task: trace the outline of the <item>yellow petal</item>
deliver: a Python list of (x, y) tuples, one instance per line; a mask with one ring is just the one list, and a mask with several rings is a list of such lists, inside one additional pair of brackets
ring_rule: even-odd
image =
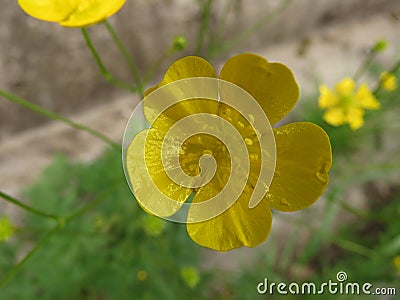
[(231, 58), (226, 62), (221, 71), (220, 78), (233, 83), (244, 89), (258, 101), (272, 125), (282, 119), (295, 105), (299, 96), (299, 89), (295, 79), (290, 69), (283, 64), (275, 63), (270, 63), (262, 57), (254, 54), (241, 54)]
[[(268, 237), (272, 222), (272, 215), (269, 207), (266, 201), (262, 200), (255, 208), (249, 209), (248, 204), (253, 189), (247, 185), (243, 193), (237, 201), (225, 212), (209, 220), (198, 223), (187, 224), (187, 231), (192, 240), (205, 247), (220, 251), (226, 251), (243, 246), (252, 247), (256, 246), (264, 241)], [(200, 190), (194, 198), (193, 203), (204, 201), (209, 195), (205, 190)], [(189, 219), (191, 214), (191, 207), (189, 210)]]
[(102, 21), (119, 11), (126, 1), (127, 0), (117, 0), (113, 1), (105, 0), (19, 0), (18, 2), (22, 9), (28, 14), (38, 19), (51, 22), (59, 22), (61, 26), (72, 27), (83, 27), (97, 23)]
[(18, 0), (19, 6), (28, 14), (33, 17), (44, 21), (55, 22), (59, 22), (68, 18), (69, 15), (75, 10), (78, 5), (79, 0)]
[(327, 185), (329, 179), (328, 172), (331, 166), (332, 160), (331, 145), (328, 137), (324, 130), (312, 123), (303, 122), (289, 124), (274, 130), (277, 150), (277, 158), (275, 174), (266, 197), (271, 208), (286, 212), (299, 210), (307, 207), (314, 203), (323, 192)]
[[(178, 60), (171, 64), (160, 83), (146, 91), (144, 101), (144, 114), (151, 125), (161, 112), (172, 121), (176, 121), (183, 117), (191, 114), (203, 112), (217, 114), (217, 103), (214, 103), (210, 100), (204, 100), (194, 99), (183, 101), (187, 98), (192, 98), (203, 94), (207, 94), (209, 99), (217, 99), (218, 89), (218, 83), (216, 80), (214, 89), (201, 90), (201, 86), (198, 86), (198, 82), (190, 83), (182, 83), (170, 84), (170, 83), (189, 78), (198, 77), (209, 77), (216, 78), (215, 70), (207, 61), (199, 57), (193, 56), (189, 56)], [(179, 102), (167, 110), (162, 107), (174, 102)], [(163, 86), (162, 90), (155, 91)]]
[(324, 113), (323, 118), (327, 123), (332, 125), (334, 126), (338, 126), (343, 125), (346, 121), (346, 117), (345, 112), (343, 108), (332, 108), (330, 109), (329, 109)]
[(209, 77), (216, 78), (217, 76), (214, 69), (210, 63), (200, 57), (194, 56), (187, 56), (176, 61), (171, 64), (168, 68), (163, 78), (159, 84), (153, 87), (146, 91), (145, 95), (147, 95), (153, 91), (157, 88), (172, 82), (183, 79), (195, 77)]
[(363, 115), (364, 115), (364, 111), (362, 109), (353, 107), (350, 107), (347, 111), (347, 121), (349, 124), (352, 130), (356, 130), (363, 126), (364, 122)]
[(376, 110), (380, 108), (380, 104), (373, 94), (371, 92), (369, 88), (366, 84), (362, 84), (359, 88), (356, 93), (355, 97), (356, 97), (357, 104), (363, 108), (372, 110)]
[(137, 134), (129, 146), (127, 152), (126, 163), (131, 187), (136, 198), (141, 206), (148, 212), (161, 217), (165, 217), (173, 215), (181, 206), (183, 202), (187, 200), (191, 193), (191, 189), (183, 187), (170, 180), (166, 173), (162, 164), (161, 155), (161, 146), (163, 139), (155, 129), (145, 130)]
[(335, 86), (335, 89), (338, 95), (344, 97), (348, 97), (352, 95), (354, 91), (355, 87), (355, 83), (353, 79), (346, 77), (348, 78), (345, 78)]
[(106, 0), (80, 0), (77, 9), (66, 19), (61, 22), (60, 21), (60, 25), (68, 27), (83, 27), (98, 23), (105, 20), (119, 11), (122, 7), (125, 4), (126, 0), (112, 0), (114, 1)]
[(322, 85), (321, 87), (320, 85), (320, 96), (318, 102), (320, 108), (322, 109), (326, 108), (330, 108), (334, 106), (338, 103), (338, 98), (326, 85)]
[(380, 76), (382, 88), (388, 91), (393, 91), (397, 89), (397, 80), (396, 76), (392, 73), (386, 72), (387, 71), (383, 72), (382, 72)]

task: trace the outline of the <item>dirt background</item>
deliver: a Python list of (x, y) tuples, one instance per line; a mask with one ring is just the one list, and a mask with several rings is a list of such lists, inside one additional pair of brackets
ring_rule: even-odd
[[(91, 110), (98, 104), (110, 103), (121, 95), (121, 91), (104, 81), (87, 48), (79, 29), (71, 29), (48, 23), (39, 21), (27, 16), (18, 6), (16, 1), (8, 1), (0, 11), (0, 87), (30, 101), (62, 114), (73, 114)], [(181, 34), (187, 36), (189, 43), (188, 53), (192, 53), (196, 43), (200, 21), (200, 12), (196, 0), (128, 0), (125, 6), (111, 21), (137, 62), (140, 70), (145, 71), (170, 45), (174, 35)], [(316, 30), (349, 22), (369, 20), (373, 16), (379, 13), (393, 14), (393, 19), (397, 18), (400, 7), (400, 0), (294, 0), (281, 16), (240, 45), (235, 51), (248, 51), (252, 49), (266, 49), (290, 41), (300, 42)], [(228, 14), (225, 38), (227, 39), (237, 34), (276, 8), (282, 1), (266, 0), (216, 0), (211, 20), (212, 30), (226, 2), (233, 1), (233, 10)], [(12, 135), (44, 123), (49, 120), (1, 99), (0, 104), (0, 142), (3, 142)], [(128, 69), (104, 27), (100, 25), (89, 28), (92, 38), (106, 65), (116, 77), (132, 82)], [(221, 61), (232, 53), (216, 58)], [(175, 58), (186, 53), (180, 53)]]

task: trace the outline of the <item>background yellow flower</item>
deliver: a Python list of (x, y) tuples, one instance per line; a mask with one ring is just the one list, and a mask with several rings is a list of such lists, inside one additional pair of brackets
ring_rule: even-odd
[(127, 0), (112, 0), (114, 1), (106, 0), (18, 0), (18, 3), (25, 12), (35, 18), (45, 21), (52, 22), (56, 22), (65, 27), (86, 27), (97, 23), (103, 21), (114, 14), (119, 11), (126, 1)]
[(386, 72), (382, 72), (380, 76), (381, 84), (382, 88), (388, 91), (393, 91), (397, 89), (397, 79), (395, 75), (391, 73), (384, 71)]
[(367, 85), (363, 83), (356, 91), (355, 88), (356, 85), (353, 79), (349, 78), (345, 78), (336, 85), (334, 90), (331, 90), (325, 85), (320, 86), (319, 108), (326, 109), (323, 117), (326, 122), (334, 126), (339, 126), (345, 124), (349, 124), (352, 130), (356, 130), (363, 126), (364, 122), (364, 110), (368, 109), (371, 110), (376, 110), (380, 108), (380, 104), (372, 93)]

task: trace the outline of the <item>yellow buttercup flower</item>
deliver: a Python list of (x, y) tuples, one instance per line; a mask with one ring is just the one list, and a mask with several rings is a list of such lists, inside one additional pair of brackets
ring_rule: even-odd
[(41, 20), (51, 22), (56, 22), (65, 27), (86, 27), (103, 21), (114, 14), (119, 11), (126, 1), (127, 0), (18, 0), (19, 5), (28, 15)]
[(323, 117), (326, 122), (334, 126), (339, 126), (345, 124), (349, 124), (352, 130), (356, 130), (363, 126), (364, 122), (363, 116), (365, 109), (376, 110), (380, 108), (380, 104), (372, 93), (367, 85), (363, 83), (356, 91), (355, 89), (356, 83), (350, 78), (345, 78), (335, 86), (335, 90), (331, 90), (325, 85), (320, 86), (319, 108), (326, 109)]
[(380, 76), (381, 84), (382, 88), (388, 91), (393, 91), (397, 89), (397, 79), (395, 75), (391, 73), (384, 71), (386, 72), (382, 72)]
[[(268, 236), (272, 222), (272, 209), (288, 212), (299, 210), (308, 207), (318, 199), (328, 184), (328, 172), (331, 166), (332, 158), (330, 142), (326, 133), (317, 125), (307, 122), (292, 123), (281, 127), (271, 129), (271, 135), (275, 142), (276, 163), (271, 184), (265, 188), (260, 202), (251, 209), (249, 203), (258, 181), (263, 163), (260, 158), (264, 151), (254, 129), (249, 125), (260, 121), (253, 114), (244, 119), (239, 112), (219, 101), (208, 101), (201, 98), (177, 103), (162, 112), (149, 128), (137, 133), (127, 148), (126, 159), (127, 172), (132, 189), (138, 201), (147, 212), (152, 213), (154, 207), (162, 207), (157, 211), (162, 211), (164, 215), (173, 215), (181, 208), (179, 204), (191, 200), (186, 225), (189, 236), (198, 244), (216, 250), (225, 251), (244, 246), (253, 247), (264, 241)], [(197, 222), (190, 222), (196, 216), (192, 210), (193, 206), (204, 203), (222, 190), (227, 183), (232, 169), (241, 169), (243, 166), (232, 161), (226, 145), (212, 135), (201, 133), (188, 137), (179, 149), (179, 164), (187, 175), (195, 177), (202, 172), (199, 167), (204, 157), (212, 156), (217, 163), (215, 173), (207, 184), (194, 188), (173, 181), (166, 172), (163, 162), (163, 141), (167, 133), (176, 124), (191, 116), (206, 114), (212, 116), (222, 122), (227, 122), (239, 132), (247, 151), (250, 164), (249, 176), (246, 180), (237, 200), (224, 211), (211, 218)], [(278, 123), (295, 105), (299, 96), (299, 88), (292, 73), (285, 65), (278, 63), (271, 63), (262, 57), (251, 54), (242, 54), (230, 58), (223, 67), (219, 79), (234, 85), (253, 97), (271, 124)], [(216, 79), (217, 75), (213, 67), (205, 60), (199, 57), (189, 56), (176, 61), (169, 67), (160, 83), (147, 91), (146, 95), (151, 95), (183, 79), (198, 78)], [(164, 204), (156, 195), (156, 191), (149, 188), (149, 174), (159, 191), (175, 200), (178, 205), (171, 207)], [(159, 100), (165, 103), (172, 94), (181, 96), (183, 90), (169, 89)], [(144, 98), (143, 109), (148, 121), (151, 109)], [(205, 128), (202, 124), (196, 123), (191, 126), (195, 128)], [(189, 83), (185, 81), (181, 88), (186, 88)], [(198, 88), (207, 91), (207, 85)], [(144, 154), (146, 165), (142, 165)], [(221, 197), (222, 202), (230, 200)]]

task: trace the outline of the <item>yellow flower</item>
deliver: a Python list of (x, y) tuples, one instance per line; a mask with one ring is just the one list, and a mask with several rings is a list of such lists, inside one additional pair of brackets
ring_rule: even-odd
[(388, 91), (393, 91), (397, 89), (397, 79), (395, 75), (391, 73), (384, 71), (386, 72), (382, 72), (380, 76), (381, 84), (382, 88)]
[[(220, 251), (225, 251), (244, 246), (253, 247), (264, 241), (268, 236), (272, 222), (271, 208), (286, 212), (296, 211), (308, 207), (317, 200), (328, 184), (328, 174), (332, 160), (331, 146), (327, 134), (317, 125), (306, 122), (293, 123), (277, 128), (270, 129), (276, 155), (276, 166), (271, 172), (272, 183), (264, 189), (261, 201), (254, 207), (250, 208), (250, 199), (260, 177), (260, 171), (263, 163), (260, 158), (265, 149), (261, 149), (261, 144), (251, 123), (257, 123), (259, 119), (250, 114), (247, 119), (238, 112), (220, 101), (209, 101), (202, 99), (194, 99), (176, 104), (166, 110), (151, 124), (151, 128), (139, 132), (133, 139), (127, 149), (126, 158), (127, 171), (132, 189), (139, 203), (147, 212), (152, 213), (151, 207), (160, 207), (164, 215), (172, 215), (180, 209), (181, 205), (167, 206), (157, 196), (155, 190), (150, 190), (148, 182), (150, 176), (158, 190), (179, 203), (191, 200), (186, 225), (189, 236), (197, 243), (203, 246)], [(167, 132), (177, 123), (190, 116), (202, 114), (210, 115), (231, 125), (239, 132), (247, 148), (250, 165), (249, 177), (244, 180), (244, 188), (240, 192), (238, 199), (223, 212), (211, 218), (197, 222), (191, 222), (196, 216), (192, 209), (195, 205), (204, 203), (222, 190), (226, 184), (232, 169), (239, 169), (243, 166), (232, 161), (226, 145), (213, 136), (201, 133), (188, 137), (179, 149), (179, 164), (186, 174), (194, 177), (199, 175), (202, 157), (210, 154), (217, 163), (215, 173), (207, 184), (194, 189), (173, 181), (167, 174), (162, 161), (163, 141)], [(259, 56), (251, 54), (242, 54), (230, 58), (223, 67), (220, 73), (220, 79), (237, 87), (254, 98), (262, 113), (267, 116), (271, 124), (278, 123), (295, 105), (299, 96), (299, 88), (292, 73), (285, 65), (278, 63), (271, 63)], [(145, 93), (150, 96), (170, 85), (188, 78), (217, 78), (214, 68), (201, 57), (189, 56), (176, 61), (169, 67), (160, 83)], [(143, 110), (148, 120), (151, 109), (145, 98), (143, 104)], [(182, 90), (170, 90), (166, 92), (181, 95)], [(204, 124), (194, 123), (193, 128), (201, 128)], [(166, 94), (159, 100), (166, 101), (170, 94)], [(146, 166), (142, 166), (145, 155)], [(222, 202), (230, 200), (221, 197)], [(200, 89), (207, 90), (207, 86)]]
[(148, 275), (146, 271), (144, 270), (139, 270), (137, 273), (137, 279), (140, 281), (144, 281), (146, 280)]
[(400, 256), (397, 256), (393, 258), (393, 262), (396, 269), (400, 274)]
[(362, 84), (355, 92), (355, 82), (350, 78), (345, 78), (335, 86), (334, 92), (324, 85), (320, 86), (319, 108), (323, 109), (327, 109), (323, 116), (324, 120), (328, 123), (334, 126), (339, 126), (348, 123), (353, 130), (359, 129), (364, 123), (363, 115), (365, 109), (376, 110), (380, 108), (380, 104), (371, 92), (366, 84)]
[(65, 27), (86, 27), (103, 21), (114, 14), (119, 11), (126, 1), (127, 0), (18, 0), (19, 5), (28, 15), (41, 20), (51, 22), (56, 22)]

